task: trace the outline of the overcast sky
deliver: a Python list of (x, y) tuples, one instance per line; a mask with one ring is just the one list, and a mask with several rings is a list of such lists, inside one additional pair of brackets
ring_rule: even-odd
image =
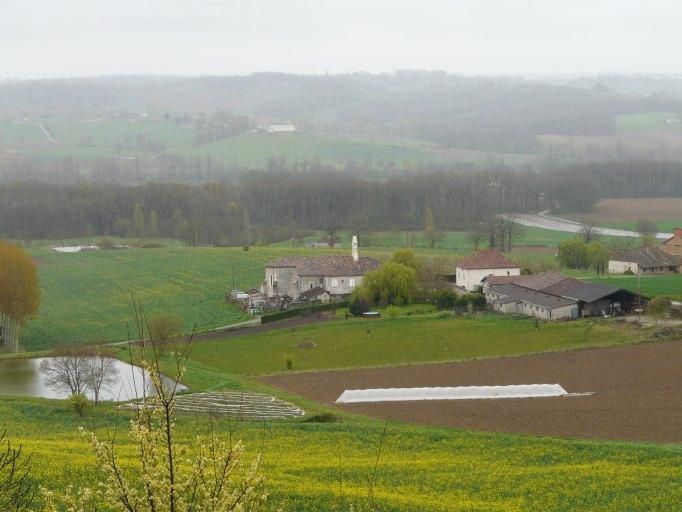
[(467, 74), (559, 74), (610, 72), (651, 72), (682, 73), (682, 0), (315, 0), (0, 0), (0, 78), (27, 78), (104, 75), (109, 74), (247, 74), (254, 71), (281, 71), (301, 73), (340, 73), (352, 71), (388, 72), (398, 69), (437, 69)]

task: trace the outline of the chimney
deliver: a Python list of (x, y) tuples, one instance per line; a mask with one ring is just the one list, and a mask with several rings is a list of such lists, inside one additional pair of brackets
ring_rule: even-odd
[(358, 249), (358, 243), (357, 236), (353, 234), (352, 241), (352, 257), (354, 261), (354, 262), (358, 262), (359, 258)]

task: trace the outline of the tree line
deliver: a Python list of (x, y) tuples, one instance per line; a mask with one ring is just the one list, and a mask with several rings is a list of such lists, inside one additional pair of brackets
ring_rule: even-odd
[(24, 182), (0, 186), (0, 234), (11, 239), (56, 239), (86, 236), (116, 235), (139, 238), (174, 237), (192, 244), (237, 245), (290, 239), (302, 230), (349, 229), (361, 234), (381, 230), (420, 230), (427, 226), (431, 239), (442, 229), (469, 229), (496, 216), (548, 208), (557, 211), (589, 211), (597, 200), (603, 197), (682, 196), (682, 165), (662, 162), (607, 163), (548, 172), (489, 171), (473, 172), (437, 172), (415, 176), (396, 176), (383, 180), (362, 178), (340, 171), (289, 172), (285, 171), (255, 171), (236, 175), (230, 180), (197, 184), (149, 183), (133, 186), (106, 184), (62, 185)]

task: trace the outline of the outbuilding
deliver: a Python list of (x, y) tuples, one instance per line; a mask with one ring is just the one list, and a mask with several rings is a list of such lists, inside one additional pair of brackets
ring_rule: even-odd
[(682, 256), (673, 255), (655, 247), (645, 246), (639, 248), (615, 251), (610, 258), (608, 264), (608, 271), (613, 274), (630, 272), (634, 274), (647, 275), (677, 273), (681, 271), (682, 263)]

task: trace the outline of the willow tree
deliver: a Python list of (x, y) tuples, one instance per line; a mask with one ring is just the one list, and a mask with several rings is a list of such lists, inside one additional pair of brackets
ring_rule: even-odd
[(14, 351), (18, 351), (19, 330), (27, 321), (35, 316), (38, 310), (40, 299), (40, 291), (36, 267), (33, 261), (26, 251), (12, 244), (0, 241), (0, 321), (1, 335), (5, 345)]

